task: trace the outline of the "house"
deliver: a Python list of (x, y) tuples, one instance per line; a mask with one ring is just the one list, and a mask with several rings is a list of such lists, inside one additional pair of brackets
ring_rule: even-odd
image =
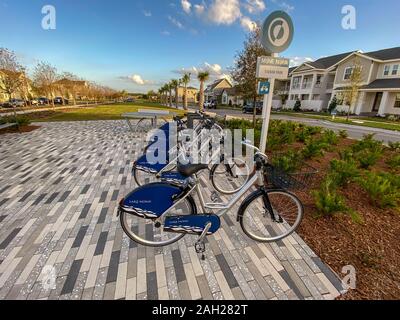
[(347, 111), (350, 107), (345, 105), (344, 94), (349, 87), (352, 73), (356, 64), (361, 65), (361, 79), (358, 100), (351, 112), (356, 114), (391, 115), (400, 115), (400, 47), (371, 52), (353, 51), (319, 59), (313, 62), (306, 62), (294, 69), (290, 74), (290, 84), (289, 99), (286, 103), (286, 108), (293, 108), (297, 99), (301, 100), (303, 110), (321, 111), (327, 109), (334, 96), (339, 102), (338, 111)]
[[(2, 86), (2, 80), (4, 76), (8, 74), (11, 77), (17, 76), (20, 80), (21, 85), (18, 91), (13, 94), (11, 98), (19, 99), (28, 100), (33, 96), (31, 81), (27, 78), (25, 74), (21, 72), (17, 73), (9, 70), (1, 69), (0, 72), (0, 89)], [(9, 100), (9, 98), (7, 94), (1, 90), (0, 91), (0, 103), (3, 103)]]
[[(188, 103), (197, 103), (198, 101), (199, 91), (197, 88), (193, 87), (187, 87), (187, 99)], [(178, 101), (183, 103), (184, 99), (185, 90), (183, 86), (180, 86), (178, 89)]]
[[(334, 83), (334, 91), (333, 95), (338, 97), (338, 101), (342, 100), (343, 93), (349, 85), (349, 80), (355, 65), (357, 64), (361, 66), (361, 85), (357, 102), (351, 111), (357, 115), (364, 114), (381, 115), (379, 116), (392, 115), (400, 115), (400, 47), (396, 47), (367, 53), (356, 52), (348, 56), (338, 63), (336, 67), (336, 75)], [(349, 107), (341, 105), (337, 110), (347, 111)]]
[(289, 68), (288, 78), (286, 79), (275, 80), (274, 94), (272, 102), (272, 108), (275, 109), (281, 109), (286, 103), (289, 97), (291, 78), (292, 72), (297, 68), (295, 67), (291, 67), (293, 68)]
[(218, 103), (222, 103), (222, 96), (224, 89), (231, 88), (234, 86), (225, 78), (221, 78), (223, 79), (216, 80), (205, 89), (205, 94), (204, 92), (206, 102), (211, 101), (217, 101)]
[(322, 58), (312, 62), (305, 62), (293, 70), (292, 69), (290, 86), (289, 99), (285, 105), (289, 108), (293, 108), (297, 100), (301, 100), (303, 110), (321, 111), (327, 109), (329, 102), (332, 98), (333, 90), (336, 74), (336, 67), (338, 63), (353, 53), (354, 52), (350, 52), (341, 54)]
[(227, 88), (223, 89), (222, 94), (221, 103), (222, 105), (237, 106), (242, 106), (244, 105), (244, 101), (242, 97), (238, 93), (238, 91), (236, 87), (231, 87), (233, 88)]
[(57, 89), (57, 93), (55, 94), (60, 95), (65, 97), (63, 98), (74, 99), (81, 99), (84, 94), (85, 88), (89, 87), (86, 81), (82, 80), (72, 80), (65, 78), (59, 80), (54, 83)]

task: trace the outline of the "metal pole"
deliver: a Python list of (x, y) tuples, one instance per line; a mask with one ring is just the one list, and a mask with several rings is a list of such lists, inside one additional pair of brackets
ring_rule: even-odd
[[(261, 136), (260, 148), (261, 152), (265, 153), (268, 137), (269, 126), (272, 107), (272, 101), (274, 93), (275, 79), (269, 79), (270, 81), (270, 90), (268, 95), (264, 95), (262, 120), (263, 120)], [(278, 54), (274, 53), (271, 57), (278, 57)]]

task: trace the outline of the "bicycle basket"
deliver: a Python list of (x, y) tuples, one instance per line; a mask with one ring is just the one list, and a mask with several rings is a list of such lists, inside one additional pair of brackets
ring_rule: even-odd
[(268, 184), (273, 187), (288, 190), (305, 190), (313, 187), (314, 179), (318, 171), (304, 162), (299, 160), (295, 170), (291, 171), (290, 172), (278, 166), (268, 165), (265, 170), (266, 179)]

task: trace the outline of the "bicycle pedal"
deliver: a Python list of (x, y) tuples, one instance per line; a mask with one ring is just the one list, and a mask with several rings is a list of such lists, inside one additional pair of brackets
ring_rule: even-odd
[(220, 198), (217, 192), (214, 191), (211, 195), (211, 201), (215, 203), (219, 201), (220, 199)]
[(204, 256), (205, 249), (206, 251), (205, 244), (204, 242), (196, 242), (195, 246), (195, 250), (197, 254), (203, 254)]

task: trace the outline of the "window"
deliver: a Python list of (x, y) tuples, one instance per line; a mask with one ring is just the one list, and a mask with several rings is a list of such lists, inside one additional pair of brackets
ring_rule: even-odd
[(299, 89), (300, 87), (300, 83), (301, 77), (295, 77), (294, 76), (293, 81), (292, 89)]
[(400, 108), (400, 93), (397, 93), (396, 96), (395, 105), (394, 103), (394, 108)]
[(353, 71), (353, 67), (349, 67), (345, 69), (344, 78), (344, 80), (349, 80), (351, 77)]
[(385, 65), (384, 70), (384, 76), (388, 76), (390, 72), (390, 65)]
[(320, 100), (320, 95), (319, 94), (315, 94), (312, 96), (312, 100)]
[(320, 87), (321, 85), (322, 75), (317, 75), (316, 83), (316, 87)]
[(398, 74), (399, 69), (399, 65), (394, 65), (392, 71), (392, 75), (394, 76)]

